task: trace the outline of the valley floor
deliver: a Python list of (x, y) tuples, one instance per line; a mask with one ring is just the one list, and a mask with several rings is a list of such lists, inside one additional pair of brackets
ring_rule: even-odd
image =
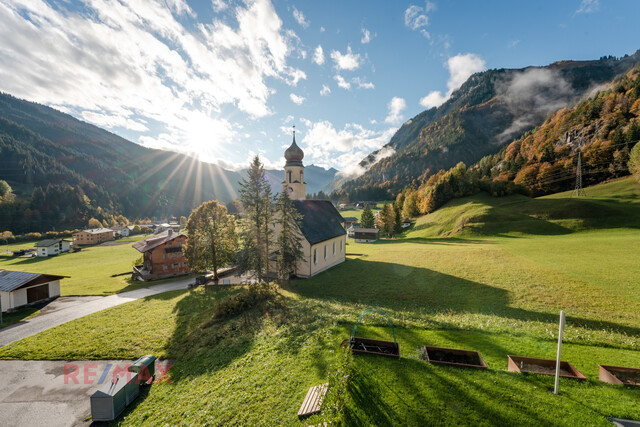
[[(629, 180), (592, 190), (590, 199), (551, 198), (531, 199), (517, 197), (501, 199), (479, 196), (458, 200), (419, 221), (402, 237), (370, 244), (349, 243), (347, 262), (311, 279), (295, 282), (261, 300), (239, 288), (175, 291), (138, 300), (70, 322), (0, 349), (0, 358), (72, 360), (99, 359), (131, 359), (147, 353), (177, 360), (169, 373), (173, 384), (155, 384), (118, 422), (127, 425), (149, 425), (186, 423), (220, 425), (309, 425), (338, 420), (349, 425), (610, 425), (607, 416), (640, 420), (640, 388), (608, 385), (598, 381), (598, 364), (640, 367), (640, 263), (638, 259), (640, 236), (640, 186)], [(338, 345), (349, 336), (360, 311), (369, 305), (386, 311), (394, 321), (401, 359), (346, 355)], [(553, 377), (507, 372), (507, 354), (554, 359), (556, 346), (558, 313), (562, 309), (568, 313), (562, 357), (588, 377), (587, 381), (560, 379), (560, 396), (552, 395)], [(466, 370), (430, 365), (421, 360), (420, 348), (425, 345), (479, 350), (490, 369), (484, 371)], [(327, 382), (332, 386), (323, 413), (300, 422), (296, 415), (309, 387)], [(394, 335), (383, 317), (371, 316), (358, 329), (358, 335), (392, 341)], [(249, 301), (245, 313), (219, 314), (239, 300)]]

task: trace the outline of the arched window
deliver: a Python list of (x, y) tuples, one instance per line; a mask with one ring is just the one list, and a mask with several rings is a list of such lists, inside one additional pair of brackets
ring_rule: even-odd
[(343, 253), (344, 251), (343, 242), (341, 239), (340, 244), (340, 252)]
[(314, 258), (314, 264), (316, 264), (316, 266), (318, 261), (317, 256), (317, 248), (315, 248), (314, 251), (313, 260)]
[(300, 173), (300, 182), (303, 183), (304, 183), (303, 172), (303, 170), (301, 170)]
[(290, 171), (288, 171), (288, 182), (291, 183), (292, 181), (292, 172)]
[(332, 253), (334, 257), (336, 254), (336, 245), (334, 241), (333, 243), (333, 253)]
[(325, 243), (324, 248), (324, 258), (326, 261), (327, 257), (327, 246)]

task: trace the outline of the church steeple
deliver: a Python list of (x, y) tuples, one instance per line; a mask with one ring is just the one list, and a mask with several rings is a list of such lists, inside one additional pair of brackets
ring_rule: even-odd
[(286, 160), (285, 169), (285, 178), (283, 182), (283, 191), (287, 192), (290, 198), (294, 200), (304, 200), (306, 197), (306, 184), (304, 181), (304, 167), (302, 161), (304, 153), (296, 143), (295, 138), (295, 127), (294, 125), (293, 134), (293, 140), (291, 146), (285, 151), (284, 156)]

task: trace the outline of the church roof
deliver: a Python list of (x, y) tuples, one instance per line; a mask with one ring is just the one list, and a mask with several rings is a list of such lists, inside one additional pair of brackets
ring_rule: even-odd
[(303, 217), (301, 227), (301, 231), (308, 242), (313, 245), (314, 244), (346, 234), (345, 229), (341, 226), (342, 218), (340, 214), (330, 201), (322, 200), (295, 200), (293, 203), (295, 208)]
[(293, 165), (294, 166), (302, 166), (302, 160), (304, 156), (304, 152), (301, 148), (297, 146), (295, 139), (295, 132), (293, 135), (293, 141), (290, 147), (285, 151), (284, 156), (286, 160), (286, 165), (289, 166)]

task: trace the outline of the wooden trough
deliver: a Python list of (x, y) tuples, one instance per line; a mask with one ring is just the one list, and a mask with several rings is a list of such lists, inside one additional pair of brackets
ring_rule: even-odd
[[(342, 347), (350, 347), (353, 354), (370, 354), (398, 358), (400, 357), (399, 348), (395, 334), (395, 329), (393, 323), (389, 317), (384, 311), (373, 308), (367, 308), (362, 311), (357, 320), (350, 338), (345, 340), (341, 344)], [(394, 341), (387, 341), (364, 338), (356, 336), (358, 326), (364, 315), (375, 313), (383, 315), (387, 320), (392, 330)]]
[(599, 365), (599, 380), (611, 384), (635, 386), (640, 386), (640, 369), (636, 368), (612, 366), (606, 365)]
[[(508, 355), (508, 371), (523, 372), (555, 376), (556, 360), (525, 357)], [(586, 380), (586, 377), (568, 362), (564, 361), (560, 361), (560, 377), (582, 380)]]
[(487, 369), (487, 366), (479, 352), (471, 350), (466, 350), (425, 346), (423, 349), (423, 354), (425, 358), (429, 363), (438, 365), (462, 367), (477, 369)]

